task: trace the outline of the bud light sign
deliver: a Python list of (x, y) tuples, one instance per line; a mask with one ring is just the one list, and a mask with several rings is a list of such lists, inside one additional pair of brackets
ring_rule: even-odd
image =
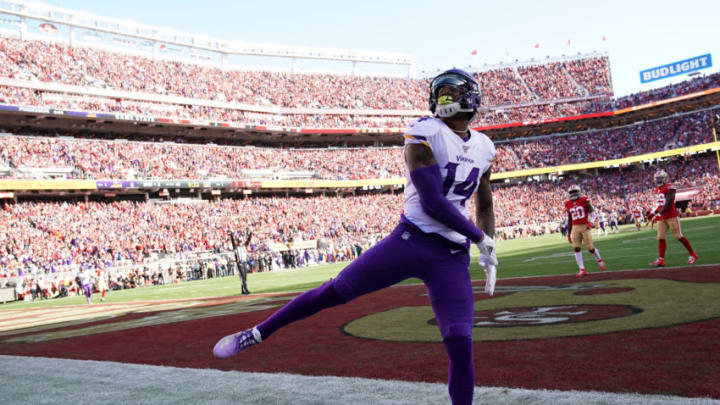
[(708, 68), (712, 66), (712, 62), (711, 53), (703, 55), (649, 69), (641, 71), (640, 74), (641, 83), (645, 83), (695, 71)]

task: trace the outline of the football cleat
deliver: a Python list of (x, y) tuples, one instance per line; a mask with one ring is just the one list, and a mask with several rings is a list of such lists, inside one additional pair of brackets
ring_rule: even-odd
[(698, 259), (698, 255), (695, 253), (694, 253), (690, 255), (687, 262), (689, 264), (694, 264)]
[(587, 276), (588, 274), (585, 269), (580, 269), (580, 271), (575, 275), (578, 277)]
[(260, 333), (257, 328), (247, 329), (247, 330), (230, 335), (224, 337), (217, 342), (213, 349), (213, 354), (216, 358), (225, 359), (231, 357), (244, 350), (261, 342), (262, 340)]
[(603, 260), (599, 260), (601, 261), (598, 261), (598, 264), (601, 271), (606, 271), (606, 267)]
[(665, 266), (665, 262), (664, 258), (658, 258), (656, 261), (649, 263), (651, 266), (656, 267), (663, 267)]

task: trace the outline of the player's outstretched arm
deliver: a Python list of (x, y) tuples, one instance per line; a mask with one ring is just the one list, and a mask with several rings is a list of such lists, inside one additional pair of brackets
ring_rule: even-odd
[(430, 148), (421, 144), (407, 144), (405, 151), (405, 156), (410, 176), (420, 198), (421, 207), (431, 217), (450, 228), (465, 236), (475, 243), (482, 240), (484, 236), (482, 230), (462, 215), (458, 210), (445, 196), (442, 191), (442, 179), (439, 168)]

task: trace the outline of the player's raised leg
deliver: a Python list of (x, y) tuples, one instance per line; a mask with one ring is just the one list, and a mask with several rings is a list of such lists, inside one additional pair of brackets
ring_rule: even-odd
[(411, 229), (405, 224), (400, 224), (390, 235), (356, 259), (339, 274), (336, 279), (331, 280), (316, 288), (308, 291), (295, 298), (255, 327), (225, 337), (218, 341), (213, 350), (214, 355), (219, 358), (228, 358), (265, 340), (277, 330), (291, 323), (308, 317), (324, 309), (344, 303), (361, 295), (390, 286), (409, 277), (409, 269), (419, 265), (416, 259), (422, 250), (415, 250)]

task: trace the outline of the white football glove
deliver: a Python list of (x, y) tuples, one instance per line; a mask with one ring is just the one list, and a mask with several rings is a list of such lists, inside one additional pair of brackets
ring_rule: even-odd
[(489, 235), (485, 234), (482, 240), (476, 243), (481, 255), (480, 257), (487, 256), (488, 263), (486, 264), (496, 266), (498, 263), (496, 252), (495, 242)]
[(485, 268), (484, 268), (486, 276), (486, 281), (484, 289), (484, 292), (492, 296), (494, 292), (497, 276), (497, 271), (495, 265), (491, 265)]

